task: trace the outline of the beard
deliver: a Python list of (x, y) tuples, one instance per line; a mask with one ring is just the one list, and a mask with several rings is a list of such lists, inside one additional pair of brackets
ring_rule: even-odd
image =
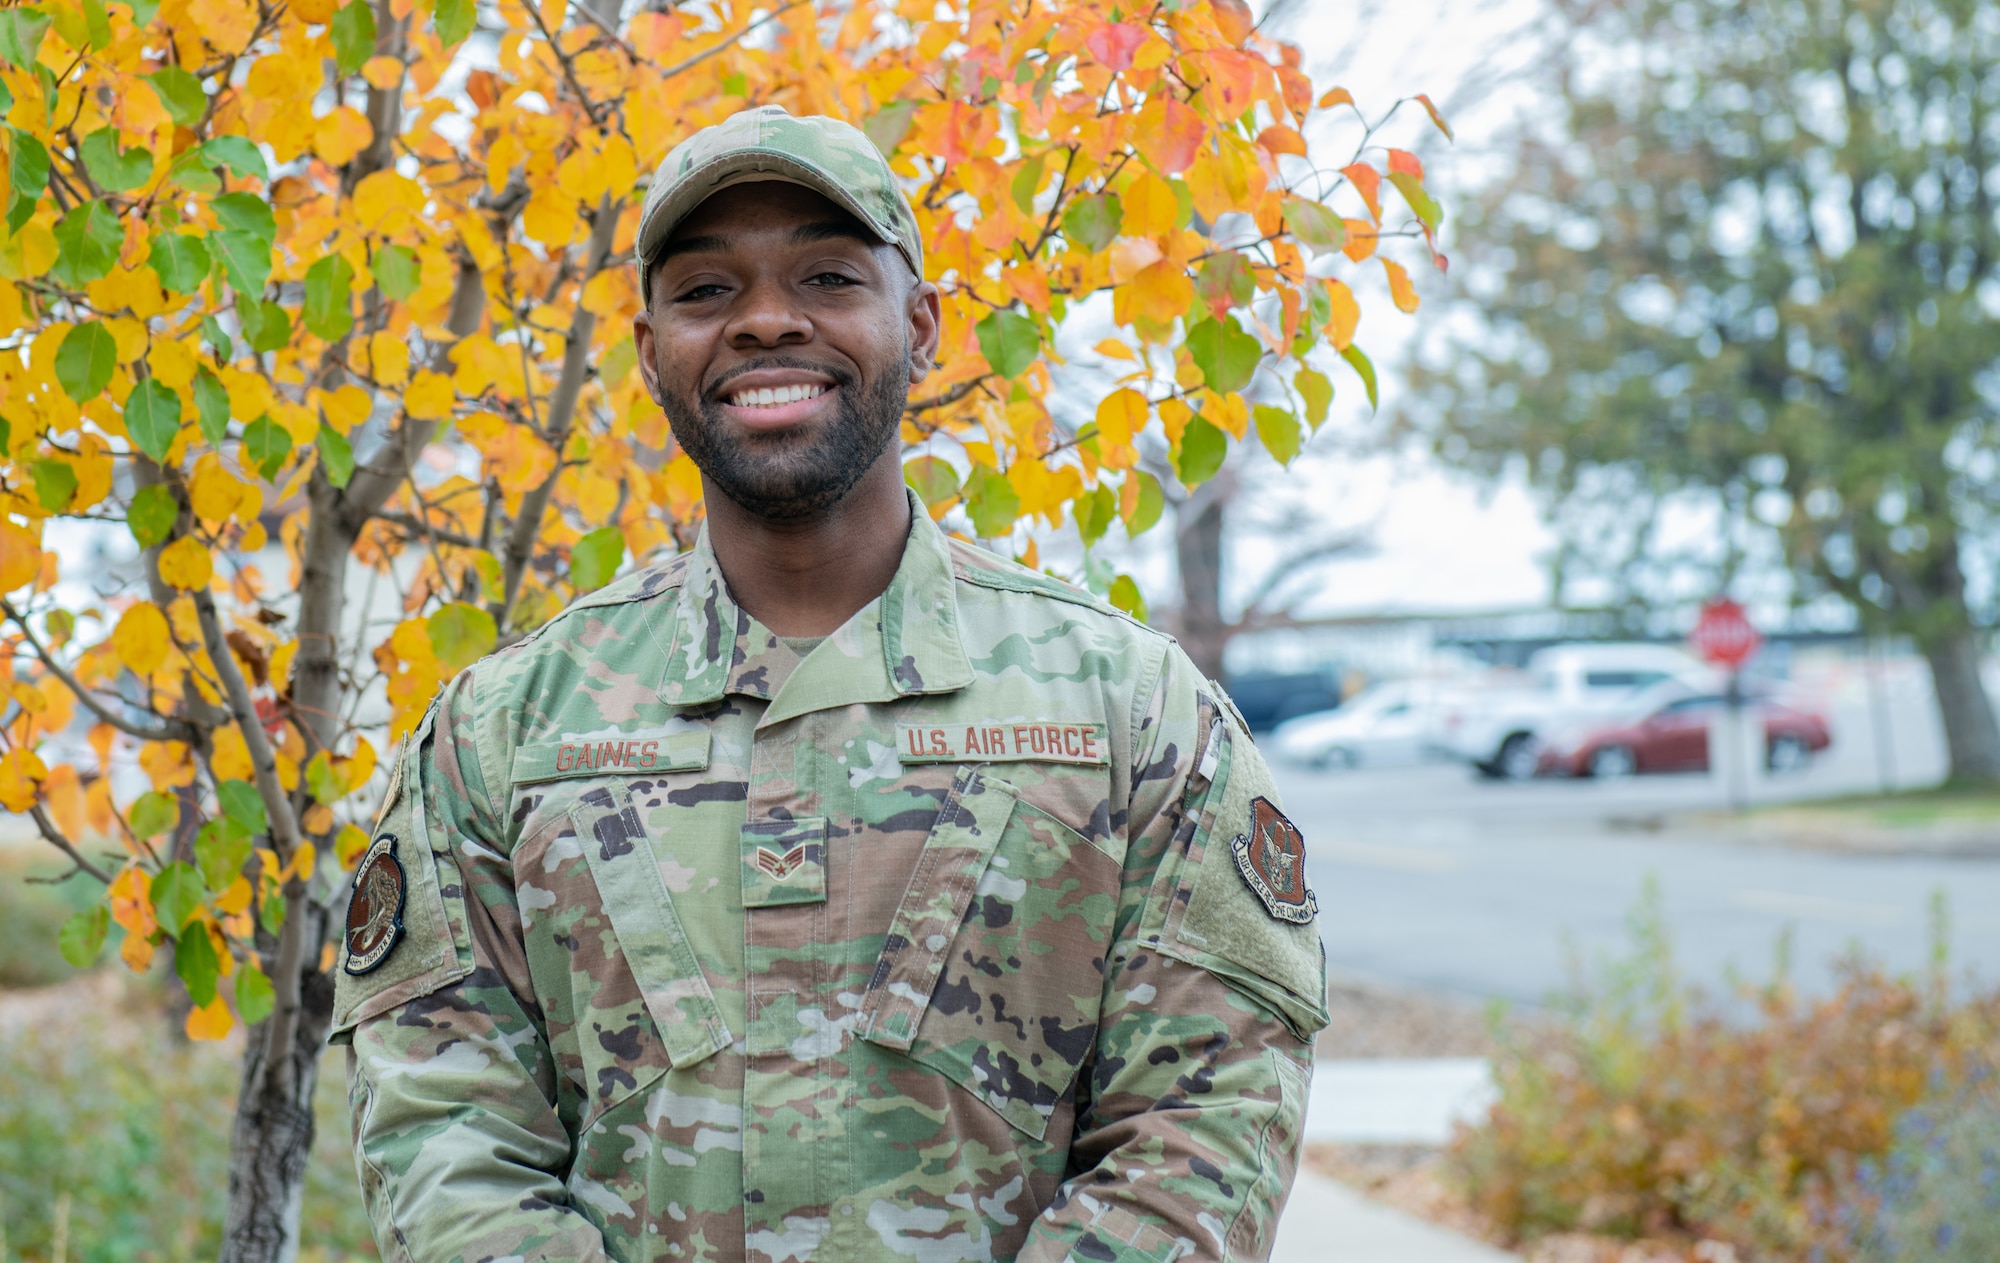
[(796, 522), (821, 515), (844, 499), (897, 436), (907, 401), (907, 385), (900, 374), (887, 372), (864, 394), (856, 394), (854, 376), (808, 360), (776, 356), (761, 358), (747, 368), (796, 368), (832, 376), (839, 393), (834, 418), (812, 431), (750, 436), (730, 431), (719, 399), (662, 388), (662, 403), (675, 439), (702, 473), (734, 503), (755, 516), (771, 522)]

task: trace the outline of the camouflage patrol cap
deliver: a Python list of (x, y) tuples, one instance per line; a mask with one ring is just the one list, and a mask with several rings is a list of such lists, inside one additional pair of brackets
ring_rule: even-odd
[(655, 173), (641, 215), (635, 249), (643, 301), (650, 303), (650, 269), (660, 250), (680, 222), (708, 197), (733, 184), (772, 179), (796, 183), (817, 191), (853, 215), (887, 244), (895, 245), (918, 278), (923, 277), (923, 254), (915, 217), (883, 155), (859, 128), (826, 116), (794, 117), (776, 104), (744, 110), (696, 133), (672, 149)]

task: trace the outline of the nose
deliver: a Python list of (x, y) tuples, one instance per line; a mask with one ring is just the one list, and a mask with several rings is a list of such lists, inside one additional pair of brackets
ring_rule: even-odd
[(811, 320), (794, 299), (789, 286), (774, 278), (760, 277), (747, 286), (730, 314), (725, 331), (729, 344), (736, 349), (771, 348), (810, 342), (816, 334)]

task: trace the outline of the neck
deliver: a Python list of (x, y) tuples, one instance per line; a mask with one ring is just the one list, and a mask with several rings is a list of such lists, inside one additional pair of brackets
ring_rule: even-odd
[(900, 565), (912, 521), (901, 473), (900, 445), (893, 442), (851, 492), (822, 516), (795, 522), (773, 522), (747, 513), (703, 477), (710, 545), (733, 600), (774, 634), (787, 637), (824, 636), (834, 631), (886, 589)]

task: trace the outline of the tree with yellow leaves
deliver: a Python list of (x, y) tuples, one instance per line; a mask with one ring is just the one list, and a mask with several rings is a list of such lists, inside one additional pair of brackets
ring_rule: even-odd
[[(224, 1259), (288, 1259), (330, 999), (331, 915), (387, 775), (377, 753), (410, 731), (444, 679), (618, 572), (688, 545), (701, 514), (698, 477), (634, 372), (632, 238), (647, 173), (687, 131), (759, 102), (855, 120), (891, 158), (915, 205), (946, 316), (940, 372), (905, 416), (909, 481), (938, 518), (1033, 560), (1032, 528), (1143, 532), (1163, 511), (1160, 482), (1137, 466), (1144, 434), (1187, 486), (1207, 480), (1250, 436), (1284, 463), (1328, 413), (1330, 356), (1344, 357), (1374, 397), (1347, 272), (1379, 267), (1396, 306), (1417, 305), (1405, 267), (1376, 252), (1391, 237), (1434, 251), (1440, 215), (1410, 154), (1382, 149), (1345, 91), (1314, 92), (1296, 50), (1258, 35), (1241, 0), (1183, 0), (1129, 11), (1111, 0), (1027, 0), (1017, 5), (801, 0), (749, 12), (723, 0), (627, 12), (607, 1), (49, 0), (0, 11), (6, 222), (0, 253), (1, 608), (11, 709), (0, 734), (0, 805), (24, 814), (106, 897), (64, 928), (61, 951), (88, 964), (110, 941), (133, 970), (167, 954), (192, 1001), (187, 1033), (209, 1039), (248, 1024)], [(1077, 306), (1105, 294), (1119, 334), (1097, 349), (1130, 369), (1081, 428), (1059, 425), (1048, 408), (1054, 331)], [(49, 522), (66, 517), (132, 539), (136, 588), (96, 599), (46, 544)], [(1301, 131), (1315, 109), (1353, 117), (1361, 141), (1338, 170), (1317, 163)], [(1107, 594), (1134, 609), (1138, 590), (1121, 575)]]

